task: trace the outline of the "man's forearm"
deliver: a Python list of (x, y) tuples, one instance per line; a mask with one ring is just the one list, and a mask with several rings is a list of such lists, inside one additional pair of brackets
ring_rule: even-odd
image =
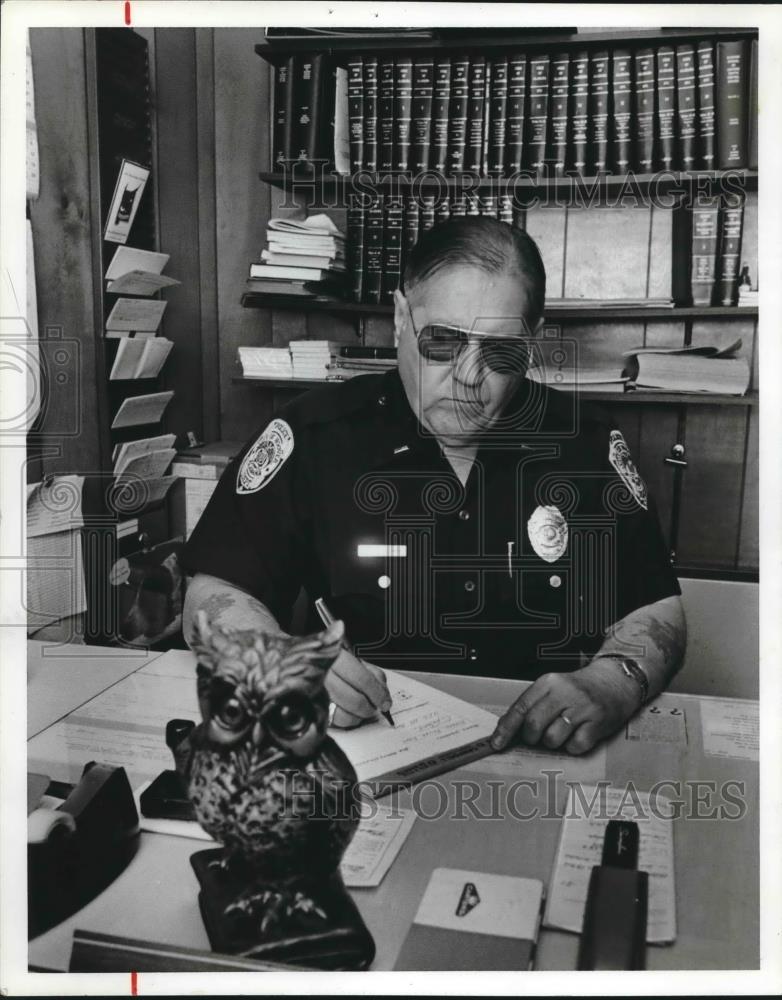
[(238, 629), (258, 629), (270, 634), (285, 634), (267, 607), (245, 591), (219, 578), (204, 574), (197, 574), (188, 587), (183, 610), (183, 634), (186, 641), (191, 644), (196, 616), (200, 610), (204, 610), (211, 622)]
[(686, 621), (680, 598), (676, 596), (666, 598), (632, 612), (614, 625), (594, 659), (593, 663), (602, 656), (630, 657), (638, 661), (648, 677), (650, 698), (655, 696), (665, 689), (682, 664), (686, 647)]

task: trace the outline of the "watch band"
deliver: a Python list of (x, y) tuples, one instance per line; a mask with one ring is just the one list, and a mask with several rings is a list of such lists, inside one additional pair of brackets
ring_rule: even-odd
[(640, 687), (642, 694), (641, 706), (649, 700), (649, 681), (646, 673), (639, 663), (635, 659), (617, 654), (601, 653), (597, 658), (607, 658), (615, 660), (619, 665), (625, 676), (633, 680)]

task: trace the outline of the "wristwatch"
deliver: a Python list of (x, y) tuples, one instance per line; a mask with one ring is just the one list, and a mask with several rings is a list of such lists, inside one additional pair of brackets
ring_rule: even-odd
[(646, 673), (639, 663), (635, 659), (615, 654), (600, 654), (598, 658), (609, 658), (615, 660), (619, 665), (624, 675), (634, 681), (639, 687), (642, 694), (641, 707), (647, 702), (649, 697), (649, 682)]

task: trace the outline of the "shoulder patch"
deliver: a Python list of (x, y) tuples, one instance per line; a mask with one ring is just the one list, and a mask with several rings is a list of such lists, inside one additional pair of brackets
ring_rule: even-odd
[(646, 485), (636, 468), (632, 460), (629, 449), (620, 431), (615, 429), (610, 432), (609, 443), (609, 461), (637, 502), (644, 510), (648, 510), (648, 497)]
[(237, 494), (253, 494), (271, 481), (292, 452), (294, 447), (294, 438), (290, 425), (284, 420), (277, 418), (272, 421), (252, 446), (243, 459), (237, 475), (236, 490)]

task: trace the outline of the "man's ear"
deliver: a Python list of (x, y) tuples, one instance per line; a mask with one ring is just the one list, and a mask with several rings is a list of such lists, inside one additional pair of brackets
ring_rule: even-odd
[(409, 309), (405, 295), (398, 289), (393, 292), (394, 308), (394, 346), (398, 348), (401, 332), (409, 317)]

